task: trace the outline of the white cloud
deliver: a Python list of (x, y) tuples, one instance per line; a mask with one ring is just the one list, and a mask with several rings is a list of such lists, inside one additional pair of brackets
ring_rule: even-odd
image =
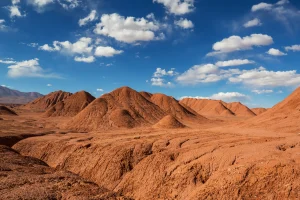
[(10, 88), (10, 86), (5, 85), (1, 85), (1, 86), (6, 88)]
[(16, 5), (11, 5), (13, 6), (9, 6), (7, 7), (10, 12), (10, 16), (11, 18), (18, 17), (25, 17), (26, 15), (21, 13), (21, 11), (20, 11), (18, 6)]
[(52, 84), (47, 84), (47, 87), (52, 87)]
[(107, 65), (106, 63), (106, 67), (109, 67), (114, 65), (112, 63), (108, 63)]
[(237, 92), (229, 92), (223, 93), (225, 92), (221, 92), (219, 93), (211, 95), (213, 96), (206, 97), (196, 96), (194, 97), (190, 96), (186, 96), (179, 98), (182, 99), (186, 98), (203, 99), (221, 100), (222, 100), (226, 102), (241, 101), (246, 101), (250, 99), (247, 95)]
[(43, 12), (48, 5), (55, 3), (57, 3), (65, 9), (67, 10), (76, 8), (77, 7), (80, 5), (79, 0), (27, 0), (27, 3), (35, 7), (35, 9), (39, 12)]
[(285, 6), (290, 2), (287, 0), (281, 0), (274, 4), (261, 3), (253, 6), (252, 8), (252, 12), (258, 12), (258, 11), (266, 13), (271, 15), (271, 18), (276, 20), (283, 24), (287, 29), (288, 31), (293, 33), (293, 31), (295, 28), (295, 20), (299, 21), (300, 15), (300, 11), (291, 6)]
[(12, 4), (15, 5), (20, 3), (20, 0), (12, 0)]
[(249, 21), (243, 25), (245, 28), (248, 28), (256, 26), (261, 26), (262, 25), (261, 21), (257, 18), (254, 19)]
[(177, 75), (178, 74), (175, 70), (174, 68), (170, 69), (171, 70), (166, 70), (161, 68), (157, 68), (153, 75), (151, 79), (151, 84), (154, 86), (167, 87), (171, 87), (175, 85), (169, 81), (166, 81), (166, 79), (162, 77), (172, 77)]
[(164, 69), (160, 68), (157, 68), (153, 75), (153, 77), (157, 77), (155, 78), (166, 76), (174, 76), (178, 73), (177, 72), (176, 73), (174, 68), (173, 68), (168, 71)]
[(104, 90), (99, 88), (100, 89), (96, 89), (96, 91), (100, 92), (104, 92)]
[(184, 29), (189, 29), (194, 28), (194, 26), (193, 22), (187, 19), (180, 18), (182, 19), (179, 20), (174, 22), (174, 24)]
[(275, 91), (271, 90), (252, 90), (253, 93), (260, 94), (267, 94), (272, 93)]
[(95, 56), (100, 57), (114, 57), (112, 56), (117, 55), (123, 53), (123, 51), (121, 50), (117, 50), (111, 47), (107, 46), (108, 47), (100, 46), (96, 48), (95, 52)]
[(0, 31), (6, 31), (8, 27), (5, 25), (5, 20), (4, 19), (0, 19)]
[(274, 56), (283, 56), (288, 54), (284, 53), (277, 49), (272, 48), (268, 50), (270, 51), (267, 52), (267, 54)]
[(261, 10), (268, 10), (272, 9), (273, 5), (271, 4), (265, 3), (263, 2), (256, 5), (253, 5), (251, 10), (253, 11), (251, 12), (255, 12)]
[(36, 59), (28, 60), (24, 61), (15, 63), (15, 64), (8, 67), (9, 68), (8, 72), (8, 76), (12, 78), (27, 77), (32, 77), (51, 78), (58, 78), (60, 77), (54, 74), (46, 74), (42, 67), (39, 64), (39, 59), (35, 58)]
[[(39, 44), (37, 43), (30, 43), (25, 45), (27, 45), (27, 46), (35, 48), (38, 47)], [(23, 44), (24, 44), (24, 43), (23, 42)]]
[(96, 10), (92, 10), (90, 14), (86, 17), (84, 18), (79, 20), (79, 26), (84, 26), (89, 22), (95, 21), (97, 18), (97, 12)]
[(153, 0), (153, 2), (160, 3), (164, 5), (168, 13), (174, 14), (177, 15), (183, 15), (191, 12), (194, 11), (195, 7), (194, 6), (194, 0)]
[(28, 3), (39, 9), (41, 9), (48, 5), (52, 3), (54, 3), (54, 1), (52, 0), (27, 0)]
[(9, 59), (1, 60), (0, 58), (0, 63), (5, 64), (15, 64), (16, 62), (16, 61)]
[(44, 45), (39, 47), (39, 50), (47, 51), (51, 52), (56, 51), (60, 51), (60, 52), (72, 55), (75, 54), (91, 54), (93, 47), (91, 46), (92, 40), (91, 38), (83, 37), (76, 42), (74, 43), (67, 41), (62, 42), (56, 41), (53, 42), (53, 47), (52, 47), (47, 44)]
[(207, 64), (203, 65), (196, 65), (191, 68), (182, 74), (178, 76), (176, 80), (180, 83), (185, 84), (190, 84), (194, 85), (200, 83), (206, 83), (217, 82), (223, 79), (223, 77), (219, 74), (220, 72), (219, 68), (216, 66), (212, 64)]
[(297, 52), (295, 51), (300, 51), (300, 45), (292, 45), (294, 46), (289, 46), (285, 47), (285, 50), (288, 51), (292, 51)]
[(82, 57), (77, 56), (73, 59), (77, 62), (78, 62), (93, 63), (95, 61), (95, 57), (94, 56)]
[(106, 14), (102, 15), (100, 22), (97, 25), (94, 31), (97, 35), (98, 34), (111, 37), (119, 41), (127, 43), (133, 43), (141, 41), (147, 41), (156, 40), (155, 32), (159, 30), (159, 23), (155, 21), (150, 21), (144, 18), (140, 18), (128, 17), (126, 18), (116, 13), (110, 15)]
[(226, 38), (219, 42), (216, 42), (213, 46), (213, 50), (215, 51), (208, 54), (206, 55), (208, 56), (213, 56), (222, 53), (228, 53), (236, 51), (248, 50), (253, 48), (253, 46), (265, 46), (273, 44), (273, 38), (270, 36), (262, 34), (252, 34), (252, 35), (241, 38), (240, 36), (232, 36), (228, 38)]
[(161, 78), (151, 78), (151, 83), (153, 86), (166, 87), (171, 87), (174, 85), (170, 82), (166, 82), (165, 79)]
[(289, 0), (281, 0), (276, 3), (278, 5), (282, 5), (290, 3), (289, 2)]
[(221, 61), (217, 62), (215, 65), (219, 67), (222, 67), (237, 66), (249, 64), (253, 64), (255, 62), (247, 59), (242, 60), (240, 59), (233, 59), (235, 60)]
[(297, 74), (297, 70), (285, 71), (270, 71), (262, 67), (257, 68), (248, 70), (233, 69), (224, 69), (220, 68), (213, 64), (207, 64), (203, 65), (196, 65), (192, 67), (185, 72), (176, 77), (176, 81), (181, 84), (186, 85), (195, 85), (201, 83), (209, 83), (218, 82), (222, 80), (226, 80), (230, 83), (238, 83), (257, 88), (268, 87), (266, 88), (277, 87), (294, 87), (300, 85), (300, 74)]
[(229, 81), (233, 83), (242, 83), (246, 85), (257, 87), (280, 87), (299, 86), (300, 84), (300, 75), (299, 73), (298, 75), (296, 70), (286, 71), (269, 71), (262, 67), (258, 68), (259, 69), (245, 70), (241, 71), (239, 75), (235, 76), (229, 78)]
[(78, 0), (57, 0), (60, 5), (65, 9), (67, 10), (76, 8), (77, 7), (80, 5), (80, 1)]

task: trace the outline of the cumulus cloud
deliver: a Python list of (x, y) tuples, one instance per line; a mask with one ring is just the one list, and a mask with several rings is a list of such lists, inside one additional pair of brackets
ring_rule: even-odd
[(97, 12), (96, 10), (92, 10), (90, 14), (86, 17), (82, 19), (80, 19), (78, 23), (79, 23), (79, 26), (84, 26), (88, 23), (96, 20), (97, 18)]
[(52, 84), (47, 84), (47, 87), (52, 87)]
[(117, 55), (123, 53), (123, 51), (121, 50), (117, 50), (112, 47), (106, 46), (98, 46), (95, 51), (95, 56), (100, 57), (114, 57), (112, 56)]
[(215, 51), (208, 54), (206, 55), (208, 56), (213, 56), (222, 53), (228, 53), (236, 51), (248, 50), (253, 48), (255, 46), (267, 46), (273, 44), (273, 38), (270, 36), (262, 34), (252, 34), (252, 35), (241, 38), (240, 36), (232, 36), (228, 38), (226, 38), (219, 42), (216, 42), (213, 46), (213, 50)]
[(176, 81), (181, 84), (186, 85), (195, 85), (201, 83), (211, 83), (218, 82), (222, 80), (231, 83), (237, 83), (246, 85), (252, 87), (256, 88), (260, 88), (283, 87), (294, 87), (300, 85), (300, 74), (297, 74), (297, 70), (285, 71), (270, 71), (262, 67), (257, 68), (248, 70), (243, 70), (231, 68), (229, 69), (223, 69), (213, 64), (206, 64), (202, 65), (196, 65), (192, 67), (185, 72), (180, 74), (176, 77)]
[(295, 51), (300, 51), (300, 45), (292, 45), (294, 46), (289, 46), (285, 47), (285, 50), (288, 51), (292, 51), (297, 52)]
[(263, 89), (265, 90), (252, 90), (253, 93), (260, 94), (267, 94), (275, 92), (272, 90), (267, 90)]
[(248, 28), (256, 26), (261, 26), (262, 25), (261, 21), (257, 18), (254, 19), (249, 21), (243, 25), (245, 28)]
[(289, 2), (289, 0), (281, 0), (279, 1), (275, 4), (271, 4), (265, 3), (263, 2), (252, 6), (252, 7), (251, 11), (254, 12), (262, 10), (270, 10), (274, 9), (278, 6), (283, 6), (284, 4), (288, 4)]
[(52, 4), (57, 3), (65, 9), (67, 10), (76, 8), (77, 7), (80, 5), (79, 0), (27, 0), (27, 3), (31, 5), (39, 12), (43, 12), (47, 7), (48, 6)]
[(155, 32), (159, 30), (159, 23), (155, 21), (150, 21), (144, 18), (126, 17), (126, 18), (116, 13), (110, 15), (106, 14), (102, 15), (102, 16), (94, 31), (97, 34), (111, 37), (119, 41), (127, 43), (134, 43), (142, 41), (149, 41), (158, 39)]
[(247, 59), (241, 60), (243, 59), (233, 59), (235, 60), (221, 61), (217, 62), (215, 65), (219, 67), (222, 67), (237, 66), (249, 64), (253, 64), (255, 62)]
[(194, 26), (193, 22), (187, 19), (180, 18), (182, 19), (179, 20), (174, 22), (174, 24), (184, 29), (189, 29), (194, 28)]
[(277, 49), (272, 48), (268, 50), (270, 51), (267, 52), (267, 54), (274, 56), (283, 56), (288, 54), (284, 53)]
[(266, 69), (262, 67), (259, 68), (250, 70), (245, 70), (241, 71), (239, 75), (235, 76), (229, 78), (229, 81), (233, 83), (240, 83), (251, 86), (256, 87), (280, 87), (299, 86), (300, 84), (300, 75), (299, 73), (298, 75), (296, 70), (286, 71), (269, 71)]
[(66, 41), (62, 42), (56, 41), (53, 42), (53, 46), (51, 46), (47, 44), (44, 45), (39, 47), (39, 50), (47, 51), (51, 52), (56, 51), (60, 51), (60, 52), (73, 55), (74, 54), (89, 54), (92, 52), (93, 48), (93, 46), (91, 46), (92, 42), (92, 38), (82, 37), (77, 42), (73, 43)]
[(73, 59), (77, 62), (78, 62), (93, 63), (95, 61), (95, 57), (94, 56), (82, 57), (77, 56)]
[(180, 99), (189, 98), (200, 99), (204, 99), (221, 100), (226, 102), (241, 101), (245, 101), (249, 100), (249, 96), (246, 95), (238, 92), (219, 92), (221, 93), (214, 94), (211, 96), (207, 97), (195, 96), (196, 97), (189, 96), (185, 96), (180, 98)]
[(252, 12), (255, 12), (261, 10), (268, 10), (272, 9), (273, 5), (271, 4), (265, 3), (263, 2), (252, 6)]
[(151, 79), (151, 83), (153, 86), (168, 87), (172, 87), (173, 85), (173, 83), (169, 81), (166, 81), (165, 77), (169, 77), (176, 76), (178, 74), (175, 70), (175, 68), (169, 69), (171, 70), (166, 70), (161, 68), (157, 68), (153, 75)]
[(25, 17), (26, 15), (21, 13), (21, 11), (20, 11), (18, 6), (16, 5), (11, 5), (13, 6), (8, 6), (7, 9), (8, 9), (10, 13), (10, 17), (12, 18), (17, 17)]
[(100, 88), (99, 88), (95, 90), (99, 92), (104, 92), (104, 90)]
[(208, 83), (220, 81), (222, 78), (222, 76), (220, 76), (218, 67), (213, 64), (207, 64), (203, 65), (196, 65), (191, 68), (182, 74), (178, 76), (176, 80), (181, 83), (184, 84), (192, 84), (192, 85), (200, 83)]
[(167, 12), (172, 14), (179, 15), (183, 15), (191, 12), (194, 11), (195, 7), (194, 6), (194, 0), (153, 0), (153, 2), (159, 3), (164, 5)]
[(54, 1), (52, 0), (27, 0), (28, 3), (39, 9), (42, 9), (46, 6), (52, 3), (54, 3)]
[(54, 74), (50, 74), (46, 73), (44, 69), (40, 66), (39, 61), (39, 59), (35, 58), (36, 59), (28, 60), (24, 61), (15, 63), (15, 64), (8, 67), (8, 76), (12, 78), (29, 77), (52, 78), (59, 78), (59, 76)]
[(153, 75), (153, 77), (157, 77), (155, 78), (166, 76), (174, 76), (178, 73), (177, 72), (176, 73), (174, 68), (173, 68), (168, 71), (164, 69), (160, 68), (157, 68)]

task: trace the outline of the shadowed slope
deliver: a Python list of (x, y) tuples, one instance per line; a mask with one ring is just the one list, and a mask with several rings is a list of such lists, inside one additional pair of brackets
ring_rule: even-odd
[(40, 111), (44, 111), (49, 108), (64, 100), (70, 96), (72, 95), (72, 93), (61, 91), (55, 91), (57, 92), (53, 92), (45, 96), (39, 98), (23, 106), (22, 108), (35, 110)]
[(0, 199), (10, 200), (17, 199), (34, 199), (38, 200), (51, 199), (128, 199), (120, 196), (112, 192), (80, 177), (72, 173), (61, 170), (52, 169), (44, 162), (35, 158), (27, 157), (21, 155), (14, 150), (8, 147), (0, 145), (0, 177)]
[(257, 115), (246, 106), (242, 104), (239, 102), (234, 102), (232, 103), (224, 103), (226, 107), (232, 111), (236, 116), (245, 117), (253, 117)]
[(5, 106), (0, 106), (0, 115), (17, 115), (17, 113), (10, 109)]
[(54, 117), (61, 116), (72, 117), (76, 115), (91, 103), (91, 102), (96, 99), (89, 93), (84, 91), (80, 91), (70, 96), (64, 100), (59, 102), (55, 105), (48, 109), (44, 115), (46, 117)]

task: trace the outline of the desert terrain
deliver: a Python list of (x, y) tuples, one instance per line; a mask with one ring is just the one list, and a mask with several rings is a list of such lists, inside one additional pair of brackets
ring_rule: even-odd
[(13, 105), (1, 104), (0, 112), (0, 199), (135, 199), (139, 200), (166, 199), (279, 199), (300, 199), (300, 87), (283, 101), (269, 109), (261, 108), (251, 109), (239, 102), (228, 102), (204, 99), (183, 99), (179, 101), (172, 97), (162, 94), (153, 94), (146, 92), (140, 92), (128, 87), (121, 87), (96, 99), (89, 92), (81, 91), (74, 94), (62, 91), (53, 92), (22, 105)]

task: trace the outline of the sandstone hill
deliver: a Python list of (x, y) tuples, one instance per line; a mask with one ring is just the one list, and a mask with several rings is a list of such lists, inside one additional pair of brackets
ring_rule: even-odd
[(246, 117), (253, 117), (257, 115), (246, 106), (242, 104), (239, 102), (234, 102), (232, 103), (225, 103), (226, 107), (232, 111), (235, 115), (235, 116)]
[(157, 123), (153, 126), (154, 128), (167, 129), (175, 129), (187, 127), (180, 122), (173, 116), (172, 115), (168, 115), (162, 119)]
[(95, 100), (63, 127), (74, 130), (89, 131), (94, 130), (116, 128), (130, 128), (154, 125), (156, 123), (164, 117), (168, 115), (172, 115), (181, 120), (192, 120), (197, 119), (199, 122), (207, 119), (186, 109), (177, 101), (171, 97), (159, 94), (153, 95), (149, 93), (140, 93), (128, 87), (122, 87), (102, 96)]
[(214, 116), (231, 117), (235, 116), (242, 117), (253, 117), (257, 115), (247, 107), (239, 102), (229, 103), (219, 100), (199, 99), (189, 98), (185, 98), (180, 101), (180, 103), (189, 107), (194, 110), (198, 113), (205, 116)]
[(255, 113), (257, 116), (267, 111), (267, 109), (265, 108), (254, 108), (250, 110)]
[(23, 106), (22, 107), (22, 108), (37, 111), (44, 111), (49, 108), (66, 99), (67, 98), (72, 95), (72, 93), (61, 91), (55, 91), (57, 92), (53, 92), (45, 96), (38, 98), (31, 102)]
[(281, 102), (257, 117), (250, 119), (247, 123), (248, 126), (257, 127), (276, 130), (278, 131), (299, 132), (300, 132), (300, 125), (299, 121), (300, 117), (300, 88), (298, 88), (289, 96)]
[(80, 91), (70, 96), (62, 101), (58, 102), (47, 110), (44, 115), (46, 117), (57, 117), (59, 116), (72, 117), (76, 115), (91, 103), (91, 102), (96, 99), (89, 93), (84, 91)]

